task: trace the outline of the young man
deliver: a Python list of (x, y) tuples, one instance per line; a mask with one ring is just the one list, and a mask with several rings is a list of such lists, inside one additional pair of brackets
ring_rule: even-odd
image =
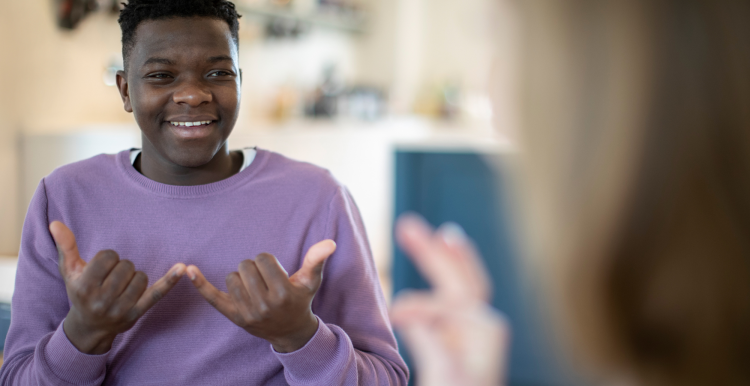
[[(396, 347), (361, 219), (351, 196), (327, 171), (262, 150), (228, 151), (226, 141), (237, 119), (240, 96), (240, 72), (238, 67), (237, 16), (232, 3), (220, 0), (166, 1), (131, 0), (121, 13), (125, 70), (118, 75), (118, 85), (126, 111), (132, 112), (142, 131), (143, 149), (99, 156), (60, 168), (42, 180), (29, 209), (24, 227), (12, 313), (0, 384), (257, 385), (376, 385), (405, 384), (409, 375)], [(148, 279), (159, 279), (147, 289)]]

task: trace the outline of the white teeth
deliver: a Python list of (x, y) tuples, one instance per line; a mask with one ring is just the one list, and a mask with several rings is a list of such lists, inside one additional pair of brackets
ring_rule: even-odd
[(189, 127), (203, 125), (207, 125), (211, 123), (213, 121), (206, 121), (188, 122), (184, 122), (170, 121), (170, 124), (174, 126), (182, 126)]

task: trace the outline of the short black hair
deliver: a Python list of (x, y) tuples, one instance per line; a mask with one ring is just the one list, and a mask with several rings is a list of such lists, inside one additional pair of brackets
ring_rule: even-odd
[(139, 24), (144, 21), (186, 17), (205, 17), (224, 20), (228, 25), (235, 44), (238, 48), (239, 40), (238, 36), (239, 24), (238, 19), (242, 16), (237, 13), (234, 3), (224, 0), (129, 0), (127, 4), (122, 2), (123, 7), (120, 12), (118, 21), (122, 32), (122, 52), (124, 65), (127, 70), (129, 56), (135, 44), (135, 32)]

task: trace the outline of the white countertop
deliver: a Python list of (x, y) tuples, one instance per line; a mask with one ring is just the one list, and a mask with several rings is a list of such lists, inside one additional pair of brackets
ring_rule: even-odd
[(13, 256), (0, 256), (0, 303), (10, 303), (11, 301), (15, 283), (16, 269), (18, 258)]

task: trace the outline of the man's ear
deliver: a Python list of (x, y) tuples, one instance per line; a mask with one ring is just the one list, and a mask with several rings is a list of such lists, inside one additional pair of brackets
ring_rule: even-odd
[(118, 89), (124, 104), (125, 111), (132, 113), (133, 111), (130, 99), (126, 73), (121, 70), (116, 72), (116, 81)]

